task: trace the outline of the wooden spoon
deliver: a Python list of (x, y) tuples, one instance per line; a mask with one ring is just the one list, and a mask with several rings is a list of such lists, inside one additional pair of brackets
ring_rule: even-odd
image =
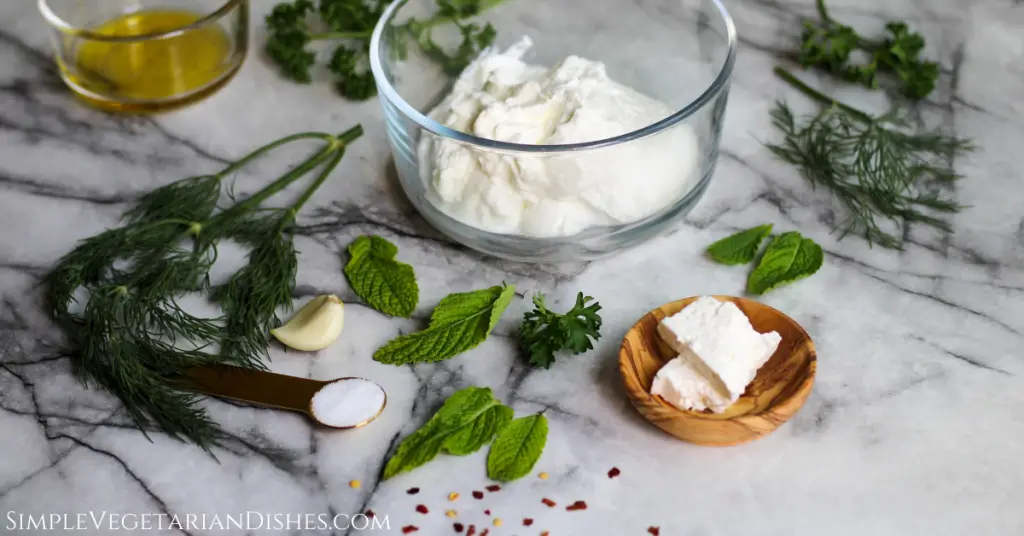
[(362, 378), (346, 377), (323, 381), (291, 376), (264, 371), (224, 365), (210, 365), (191, 368), (187, 371), (182, 382), (183, 387), (209, 395), (241, 401), (262, 406), (290, 410), (304, 413), (320, 424), (337, 429), (351, 429), (366, 425), (381, 414), (386, 404), (386, 393), (378, 412), (362, 422), (349, 426), (336, 426), (322, 420), (313, 409), (313, 397), (327, 385), (353, 380), (368, 381)]
[(741, 397), (723, 413), (685, 411), (672, 406), (659, 396), (650, 393), (654, 376), (663, 365), (678, 355), (657, 335), (656, 328), (661, 320), (678, 312), (700, 297), (691, 297), (665, 304), (643, 316), (625, 335), (619, 354), (619, 369), (632, 404), (646, 419), (673, 436), (691, 443), (714, 446), (736, 445), (764, 437), (785, 422), (801, 408), (812, 390), (816, 369), (816, 352), (809, 335), (792, 319), (771, 307), (749, 299), (727, 296), (712, 296), (721, 301), (730, 301), (736, 304), (749, 319), (754, 329), (762, 333), (777, 331), (782, 339), (776, 351), (766, 364), (759, 369), (756, 376)]

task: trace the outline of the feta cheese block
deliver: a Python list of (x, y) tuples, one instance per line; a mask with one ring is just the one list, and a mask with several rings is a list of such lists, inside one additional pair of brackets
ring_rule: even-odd
[[(684, 368), (676, 365), (666, 373), (666, 381), (678, 385), (689, 385), (695, 390), (698, 382), (686, 380), (692, 372), (703, 376), (714, 390), (727, 396), (730, 404), (739, 398), (756, 375), (757, 371), (773, 355), (781, 340), (781, 336), (775, 332), (762, 334), (754, 330), (748, 319), (734, 303), (719, 301), (711, 297), (705, 296), (697, 299), (678, 313), (662, 320), (657, 329), (660, 336), (670, 347), (684, 357), (689, 367)], [(721, 405), (717, 403), (711, 405), (705, 404), (714, 411)]]
[(680, 355), (667, 363), (659, 370), (654, 379), (651, 392), (663, 398), (678, 409), (700, 411), (708, 409), (716, 413), (723, 413), (733, 402), (729, 394), (715, 385), (697, 369), (687, 355)]

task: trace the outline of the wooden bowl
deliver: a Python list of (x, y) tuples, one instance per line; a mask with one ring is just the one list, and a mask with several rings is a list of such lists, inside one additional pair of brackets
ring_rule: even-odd
[(632, 404), (647, 420), (679, 439), (700, 445), (723, 446), (742, 444), (765, 436), (785, 422), (801, 408), (811, 391), (816, 371), (816, 356), (813, 343), (807, 333), (792, 319), (771, 307), (749, 299), (726, 296), (714, 296), (717, 300), (734, 302), (749, 319), (754, 329), (761, 333), (776, 331), (781, 335), (781, 341), (775, 353), (759, 370), (743, 395), (723, 413), (685, 411), (672, 406), (659, 396), (649, 393), (657, 370), (677, 355), (657, 334), (656, 327), (663, 318), (674, 315), (699, 297), (692, 297), (668, 303), (646, 314), (626, 333), (620, 350), (619, 369)]

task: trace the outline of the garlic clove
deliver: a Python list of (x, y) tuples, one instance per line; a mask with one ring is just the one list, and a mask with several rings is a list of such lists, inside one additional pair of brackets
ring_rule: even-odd
[(336, 340), (342, 331), (344, 318), (344, 311), (343, 304), (336, 295), (322, 295), (316, 297), (299, 310), (287, 323), (271, 331), (272, 335), (282, 343), (292, 349), (303, 351), (314, 351), (326, 348)]

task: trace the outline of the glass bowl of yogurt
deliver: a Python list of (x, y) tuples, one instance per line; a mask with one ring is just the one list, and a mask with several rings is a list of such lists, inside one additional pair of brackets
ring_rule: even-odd
[(498, 37), (463, 68), (440, 62), (429, 52), (432, 45), (450, 49), (461, 41), (458, 25), (428, 23), (429, 46), (420, 46), (409, 30), (431, 20), (438, 13), (436, 0), (397, 0), (385, 11), (373, 33), (370, 56), (399, 182), (412, 204), (430, 224), (461, 244), (494, 256), (525, 262), (556, 262), (595, 259), (642, 242), (672, 227), (696, 205), (713, 177), (736, 47), (735, 26), (720, 0), (665, 0), (596, 4), (587, 0), (483, 0), (488, 8), (476, 17), (477, 32), (490, 23)]

